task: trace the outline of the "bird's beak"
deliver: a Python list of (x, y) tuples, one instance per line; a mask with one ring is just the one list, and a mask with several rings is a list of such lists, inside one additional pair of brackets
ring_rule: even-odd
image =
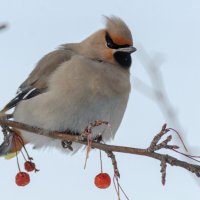
[(132, 53), (136, 51), (137, 49), (135, 47), (131, 46), (129, 47), (120, 48), (116, 49), (116, 52), (123, 52)]

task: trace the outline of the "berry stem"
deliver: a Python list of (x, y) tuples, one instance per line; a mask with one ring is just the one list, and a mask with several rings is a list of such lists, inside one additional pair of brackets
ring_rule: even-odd
[[(24, 141), (21, 136), (20, 136), (16, 133), (15, 133), (19, 142), (20, 142), (28, 158), (28, 160), (30, 160), (31, 162), (32, 158), (32, 157), (29, 156), (28, 152), (25, 147), (24, 142)], [(21, 152), (22, 152), (22, 151), (21, 150)], [(25, 160), (26, 160), (26, 159), (25, 158)]]
[(27, 161), (27, 160), (22, 150), (21, 149), (21, 153), (25, 161)]
[(101, 173), (103, 173), (103, 169), (102, 156), (101, 150), (99, 151), (100, 153), (100, 161)]
[(15, 148), (16, 157), (18, 169), (20, 173), (21, 171), (19, 163), (18, 155), (16, 142), (15, 135), (13, 137)]

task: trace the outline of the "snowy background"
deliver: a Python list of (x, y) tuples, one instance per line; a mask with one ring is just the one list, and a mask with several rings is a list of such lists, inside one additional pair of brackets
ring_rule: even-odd
[[(185, 139), (192, 149), (196, 149), (195, 153), (200, 155), (200, 137), (199, 130), (200, 108), (199, 104), (200, 100), (199, 88), (200, 84), (200, 61), (199, 57), (200, 39), (200, 1), (196, 0), (170, 0), (166, 1), (154, 0), (130, 0), (122, 1), (118, 0), (84, 1), (48, 0), (41, 1), (37, 0), (33, 1), (17, 0), (19, 1), (0, 0), (0, 23), (6, 22), (9, 27), (5, 30), (0, 32), (0, 73), (1, 77), (0, 84), (0, 107), (4, 106), (14, 95), (17, 88), (32, 70), (38, 60), (45, 54), (53, 50), (60, 44), (80, 41), (95, 31), (103, 27), (102, 15), (115, 15), (121, 17), (130, 27), (138, 51), (133, 56), (133, 62), (131, 71), (132, 92), (125, 116), (113, 144), (147, 148), (154, 134), (159, 131), (163, 123), (169, 122), (169, 126), (177, 127), (175, 123), (165, 117), (159, 108), (157, 102), (149, 99), (138, 90), (136, 83), (138, 79), (150, 84), (149, 76), (140, 60), (144, 49), (151, 58), (155, 58), (159, 63), (168, 96), (180, 121)], [(100, 172), (99, 157), (99, 151), (91, 152), (86, 171), (83, 169), (85, 152), (80, 152), (73, 156), (64, 155), (54, 150), (44, 151), (36, 151), (29, 147), (29, 152), (33, 157), (40, 171), (38, 174), (31, 174), (31, 183), (23, 188), (17, 187), (14, 182), (17, 171), (16, 159), (8, 160), (0, 158), (0, 195), (2, 199), (30, 200), (43, 199), (53, 200), (58, 199), (92, 199), (99, 200), (105, 199), (113, 200), (117, 199), (113, 186), (106, 190), (99, 190), (93, 185), (94, 176)], [(175, 199), (185, 200), (189, 199), (198, 200), (200, 192), (200, 180), (195, 179), (193, 175), (182, 169), (168, 166), (167, 171), (167, 182), (165, 187), (161, 186), (160, 175), (160, 163), (154, 159), (124, 154), (116, 154), (121, 175), (120, 182), (131, 200), (162, 199), (162, 200)], [(105, 171), (112, 175), (112, 167), (111, 162), (104, 154), (103, 159)]]

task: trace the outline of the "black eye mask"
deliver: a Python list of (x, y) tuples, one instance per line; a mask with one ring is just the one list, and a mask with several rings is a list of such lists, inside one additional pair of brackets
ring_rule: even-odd
[(109, 34), (108, 33), (107, 31), (106, 34), (105, 38), (107, 47), (113, 49), (117, 49), (122, 48), (129, 47), (131, 46), (127, 44), (123, 45), (119, 45), (114, 43), (111, 38)]

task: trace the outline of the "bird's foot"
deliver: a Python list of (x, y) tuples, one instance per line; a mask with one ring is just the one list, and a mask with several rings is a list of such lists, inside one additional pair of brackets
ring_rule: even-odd
[(61, 142), (63, 148), (70, 149), (68, 150), (73, 151), (72, 142), (71, 141), (63, 140)]
[(103, 142), (104, 144), (103, 138), (101, 133), (100, 133), (92, 140), (95, 142), (99, 143)]

